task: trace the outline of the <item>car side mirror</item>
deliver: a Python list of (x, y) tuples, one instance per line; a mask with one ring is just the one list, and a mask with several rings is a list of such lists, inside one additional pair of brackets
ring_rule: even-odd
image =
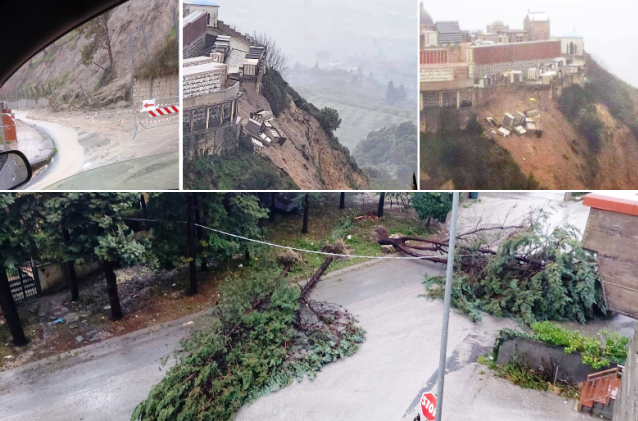
[(32, 168), (27, 158), (22, 152), (14, 150), (15, 151), (1, 152), (0, 155), (0, 190), (12, 190), (22, 186), (30, 181), (32, 177)]

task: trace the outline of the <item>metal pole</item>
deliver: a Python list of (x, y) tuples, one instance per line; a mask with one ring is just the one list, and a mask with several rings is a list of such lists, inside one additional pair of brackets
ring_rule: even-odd
[(173, 8), (173, 13), (174, 27), (176, 35), (176, 38), (178, 46), (179, 46), (179, 39), (178, 22), (176, 10), (177, 9)]
[(436, 421), (442, 421), (442, 415), (444, 387), (447, 353), (449, 318), (451, 303), (451, 295), (453, 279), (455, 246), (459, 199), (459, 193), (454, 191), (453, 199), (452, 217), (449, 236), (448, 256), (446, 270), (446, 285), (445, 290), (440, 353), (440, 360), (439, 364), (437, 386)]
[(145, 28), (143, 24), (141, 25), (145, 46), (149, 70), (149, 99), (153, 98), (152, 88), (153, 82), (152, 83), (151, 66), (151, 62), (150, 55), (148, 47), (147, 40), (145, 33)]
[(132, 36), (133, 35), (129, 34), (130, 47), (131, 57), (131, 72), (130, 93), (130, 104), (132, 107), (133, 101), (133, 90), (134, 70), (134, 60), (133, 51)]

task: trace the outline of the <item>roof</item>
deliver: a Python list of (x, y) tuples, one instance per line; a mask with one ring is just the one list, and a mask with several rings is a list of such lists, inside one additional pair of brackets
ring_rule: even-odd
[(434, 24), (433, 20), (428, 12), (424, 9), (424, 5), (422, 1), (420, 4), (420, 24), (423, 26), (430, 26)]
[(208, 13), (201, 10), (199, 10), (189, 14), (185, 17), (183, 19), (183, 27), (184, 27), (188, 24), (192, 23), (203, 16), (207, 14)]
[(438, 22), (435, 24), (436, 30), (440, 33), (454, 33), (461, 32), (460, 26), (458, 21), (447, 21), (445, 22)]
[(601, 192), (591, 193), (585, 196), (583, 204), (592, 208), (630, 215), (634, 216), (638, 216), (638, 192), (624, 191), (614, 191), (612, 192)]
[(529, 12), (527, 16), (530, 20), (531, 21), (539, 21), (543, 22), (545, 21), (549, 21), (549, 16), (544, 12)]
[(185, 0), (184, 3), (186, 3), (190, 5), (203, 6), (215, 7), (219, 7), (220, 6), (216, 3), (210, 0)]
[(224, 71), (224, 68), (228, 65), (221, 63), (211, 62), (213, 63), (208, 63), (199, 65), (184, 67), (182, 70), (182, 76), (189, 76), (195, 74), (208, 72), (219, 71)]
[(558, 37), (562, 39), (566, 38), (579, 39), (583, 39), (584, 37), (580, 35), (576, 34), (568, 34), (570, 35), (565, 35), (560, 37)]

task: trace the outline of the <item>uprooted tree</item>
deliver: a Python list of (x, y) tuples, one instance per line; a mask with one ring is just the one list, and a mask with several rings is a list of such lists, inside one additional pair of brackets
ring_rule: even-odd
[[(176, 353), (177, 363), (160, 383), (153, 388), (147, 399), (138, 405), (132, 415), (132, 420), (178, 419), (183, 420), (230, 420), (241, 406), (262, 396), (287, 386), (295, 379), (300, 380), (305, 376), (314, 377), (323, 365), (343, 357), (353, 355), (363, 340), (365, 332), (355, 324), (355, 318), (339, 306), (309, 299), (310, 292), (334, 258), (329, 256), (305, 286), (291, 285), (285, 278), (289, 270), (300, 258), (295, 252), (285, 252), (277, 260), (283, 269), (277, 269), (274, 265), (267, 266), (254, 277), (231, 276), (220, 284), (220, 299), (217, 310), (211, 321), (198, 323), (191, 336), (183, 342), (183, 350)], [(323, 251), (342, 254), (346, 250), (342, 242), (324, 246)]]
[[(581, 322), (608, 315), (598, 274), (598, 268), (593, 254), (583, 249), (577, 228), (571, 227), (559, 227), (548, 233), (544, 233), (546, 214), (539, 212), (531, 215), (525, 223), (519, 226), (503, 226), (478, 228), (457, 236), (456, 243), (455, 272), (452, 289), (452, 305), (475, 320), (480, 320), (482, 311), (501, 317), (510, 316), (528, 324), (546, 320), (573, 320)], [(390, 238), (383, 228), (378, 228), (379, 244), (393, 246), (405, 254), (438, 263), (447, 263), (448, 241), (415, 237)], [(443, 277), (426, 277), (424, 284), (429, 298), (443, 297), (445, 281)], [(497, 240), (493, 237), (496, 232), (502, 233)]]

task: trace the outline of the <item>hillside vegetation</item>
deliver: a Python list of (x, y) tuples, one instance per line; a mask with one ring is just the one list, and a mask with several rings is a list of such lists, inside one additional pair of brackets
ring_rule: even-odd
[(354, 152), (354, 157), (369, 177), (372, 189), (411, 189), (412, 177), (417, 170), (417, 143), (418, 133), (416, 125), (411, 122), (407, 122), (402, 124), (374, 131), (368, 134), (367, 138), (359, 142)]
[[(440, 129), (434, 133), (429, 132), (421, 133), (420, 151), (421, 181), (421, 189), (439, 189), (445, 186), (456, 189), (535, 190), (541, 187), (532, 173), (528, 174), (523, 173), (509, 152), (500, 146), (489, 137), (485, 135), (483, 127), (478, 123), (476, 115), (472, 118), (465, 129), (460, 128), (459, 114), (454, 110), (444, 110), (441, 114), (441, 122)], [(450, 181), (452, 185), (446, 185)]]

